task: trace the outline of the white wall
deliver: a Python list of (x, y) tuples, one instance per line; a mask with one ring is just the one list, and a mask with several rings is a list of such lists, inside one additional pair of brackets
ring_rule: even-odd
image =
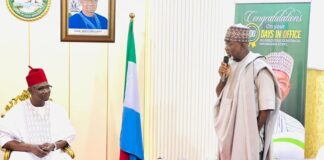
[[(217, 141), (213, 127), (212, 107), (216, 98), (214, 91), (219, 77), (217, 73), (218, 66), (224, 54), (224, 45), (223, 40), (226, 28), (234, 22), (235, 0), (222, 1), (210, 0), (141, 0), (137, 1), (127, 0), (117, 0), (116, 5), (116, 43), (78, 43), (60, 42), (60, 1), (52, 1), (50, 10), (44, 18), (38, 21), (29, 23), (19, 20), (10, 14), (4, 1), (0, 1), (0, 30), (1, 34), (0, 45), (0, 106), (2, 107), (13, 97), (26, 87), (25, 77), (28, 71), (27, 65), (44, 68), (50, 81), (53, 85), (52, 97), (54, 101), (65, 106), (77, 131), (77, 138), (72, 146), (76, 153), (78, 160), (87, 160), (91, 159), (102, 160), (113, 160), (118, 159), (119, 151), (119, 139), (121, 120), (126, 47), (129, 19), (128, 14), (132, 12), (136, 13), (134, 28), (138, 63), (145, 151), (146, 159), (153, 160), (159, 157), (170, 160), (206, 160), (213, 159), (215, 154)], [(321, 48), (319, 43), (323, 35), (320, 25), (320, 15), (324, 14), (321, 8), (324, 2), (319, 0), (312, 0), (309, 45), (309, 67), (323, 68), (320, 56)]]
[(234, 3), (221, 1), (209, 0), (199, 1), (201, 0), (152, 0), (151, 5), (150, 29), (149, 50), (150, 55), (147, 59), (148, 77), (146, 84), (145, 123), (145, 140), (146, 158), (150, 160), (156, 159), (159, 157), (169, 160), (197, 160), (214, 159), (217, 142), (213, 125), (213, 112), (212, 108), (216, 98), (215, 93), (215, 86), (218, 81), (217, 69), (220, 62), (225, 53), (223, 47), (226, 28), (233, 23), (234, 11)]
[(322, 16), (324, 13), (323, 7), (321, 6), (324, 6), (324, 1), (318, 0), (312, 0), (310, 19), (309, 43), (308, 56), (308, 68), (310, 68), (324, 70), (324, 66), (323, 59), (324, 57), (322, 52), (323, 48), (323, 40), (324, 32), (322, 22)]

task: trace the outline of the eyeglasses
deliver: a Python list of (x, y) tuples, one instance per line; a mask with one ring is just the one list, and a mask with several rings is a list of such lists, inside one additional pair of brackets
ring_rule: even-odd
[(51, 85), (45, 85), (43, 86), (38, 86), (32, 87), (35, 89), (40, 92), (46, 92), (44, 91), (49, 90), (50, 91), (52, 87)]

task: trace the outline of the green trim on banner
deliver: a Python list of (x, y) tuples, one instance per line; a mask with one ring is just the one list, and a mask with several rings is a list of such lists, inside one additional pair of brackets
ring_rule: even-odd
[(276, 142), (285, 142), (290, 143), (296, 145), (301, 148), (304, 149), (304, 142), (301, 141), (293, 138), (276, 138), (271, 141)]

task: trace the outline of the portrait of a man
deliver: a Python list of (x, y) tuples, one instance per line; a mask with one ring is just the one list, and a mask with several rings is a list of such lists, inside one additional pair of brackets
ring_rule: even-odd
[[(70, 16), (68, 20), (68, 27), (71, 29), (103, 29), (107, 30), (108, 28), (108, 19), (105, 17), (97, 13), (96, 12), (98, 5), (98, 1), (100, 0), (79, 0), (82, 10)], [(72, 1), (71, 4), (71, 8), (76, 7), (76, 5), (75, 1)]]
[(115, 36), (115, 0), (61, 0), (61, 40), (64, 41), (89, 42), (114, 42)]

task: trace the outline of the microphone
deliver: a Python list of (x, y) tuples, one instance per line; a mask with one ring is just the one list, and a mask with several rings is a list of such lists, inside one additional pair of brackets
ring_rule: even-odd
[[(229, 60), (229, 57), (228, 56), (224, 56), (223, 61), (223, 63), (228, 64)], [(223, 76), (222, 74), (221, 81), (224, 83), (225, 82), (227, 78), (226, 79), (225, 73)]]

